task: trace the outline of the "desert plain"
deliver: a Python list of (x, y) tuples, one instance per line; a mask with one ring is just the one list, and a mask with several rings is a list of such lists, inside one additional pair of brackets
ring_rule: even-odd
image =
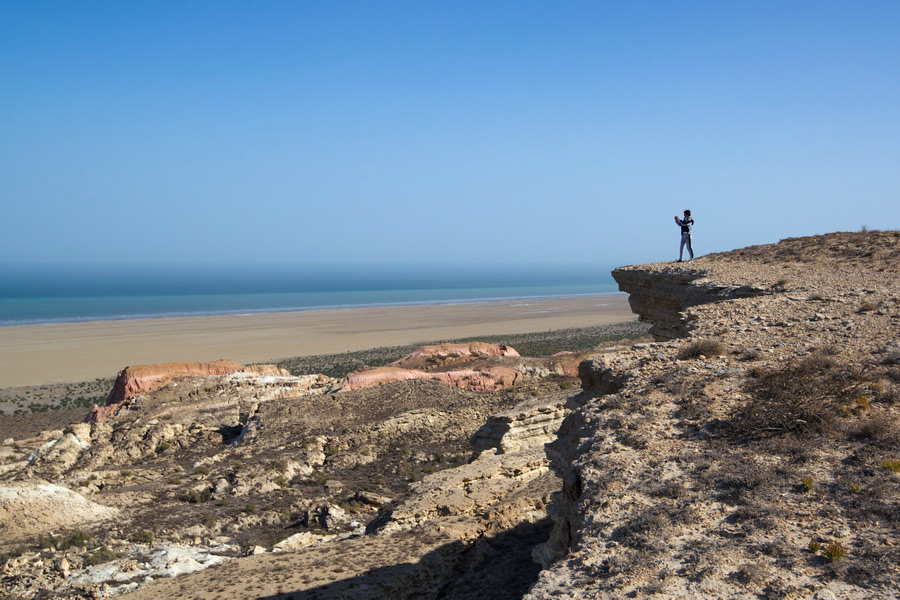
[(102, 321), (13, 326), (0, 329), (0, 388), (73, 382), (112, 377), (127, 365), (229, 359), (244, 363), (271, 361), (287, 357), (337, 353), (379, 347), (485, 335), (512, 334), (597, 326), (636, 320), (623, 293), (612, 295), (406, 306), (385, 306), (290, 312)]

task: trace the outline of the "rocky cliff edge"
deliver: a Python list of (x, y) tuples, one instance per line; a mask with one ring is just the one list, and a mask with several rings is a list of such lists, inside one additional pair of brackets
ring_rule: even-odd
[(612, 273), (642, 319), (652, 321), (658, 341), (586, 360), (579, 369), (585, 390), (583, 405), (564, 420), (556, 441), (548, 446), (552, 469), (564, 480), (549, 509), (555, 525), (550, 540), (534, 552), (546, 567), (526, 598), (894, 598), (900, 595), (900, 327), (900, 231), (816, 235), (702, 257), (690, 263), (661, 263), (620, 268)]

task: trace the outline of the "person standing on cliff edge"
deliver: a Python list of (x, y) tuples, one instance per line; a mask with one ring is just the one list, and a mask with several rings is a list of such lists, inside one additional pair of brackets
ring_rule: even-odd
[(678, 262), (683, 262), (683, 253), (686, 244), (690, 256), (689, 260), (693, 260), (694, 256), (691, 240), (691, 231), (694, 221), (691, 216), (691, 210), (684, 210), (684, 219), (679, 219), (676, 214), (674, 218), (676, 223), (681, 229), (681, 241)]

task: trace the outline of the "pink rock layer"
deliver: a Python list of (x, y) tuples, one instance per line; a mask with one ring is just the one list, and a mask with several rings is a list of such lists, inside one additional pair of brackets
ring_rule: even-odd
[(244, 365), (233, 361), (219, 360), (211, 362), (185, 362), (130, 366), (119, 372), (104, 407), (95, 405), (85, 420), (88, 422), (103, 421), (114, 415), (126, 400), (155, 390), (177, 378), (197, 375), (201, 376), (222, 375), (233, 373), (245, 369)]
[(391, 366), (386, 366), (348, 374), (344, 389), (349, 390), (361, 389), (385, 384), (396, 381), (419, 379), (429, 379), (442, 381), (456, 387), (473, 391), (485, 391), (503, 388), (513, 385), (519, 374), (512, 369), (501, 366), (491, 366), (481, 370), (464, 369), (452, 371), (436, 372), (429, 372), (413, 369), (407, 369)]
[(399, 365), (414, 359), (423, 359), (431, 357), (439, 358), (460, 357), (520, 356), (516, 350), (508, 346), (481, 342), (471, 342), (467, 343), (452, 343), (419, 347), (407, 355), (390, 364), (394, 366)]

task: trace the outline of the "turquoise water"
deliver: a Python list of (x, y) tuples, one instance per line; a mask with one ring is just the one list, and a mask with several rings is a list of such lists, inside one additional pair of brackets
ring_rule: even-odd
[(0, 264), (0, 326), (62, 322), (291, 311), (349, 307), (454, 303), (507, 299), (596, 295), (615, 293), (617, 288), (606, 269), (596, 267), (528, 268), (507, 269), (499, 273), (492, 269), (446, 268), (436, 274), (433, 269), (393, 267), (312, 267), (304, 266), (248, 269), (244, 273), (232, 268), (221, 269), (155, 266), (151, 268), (69, 265), (60, 271), (59, 265), (31, 265), (27, 268)]

